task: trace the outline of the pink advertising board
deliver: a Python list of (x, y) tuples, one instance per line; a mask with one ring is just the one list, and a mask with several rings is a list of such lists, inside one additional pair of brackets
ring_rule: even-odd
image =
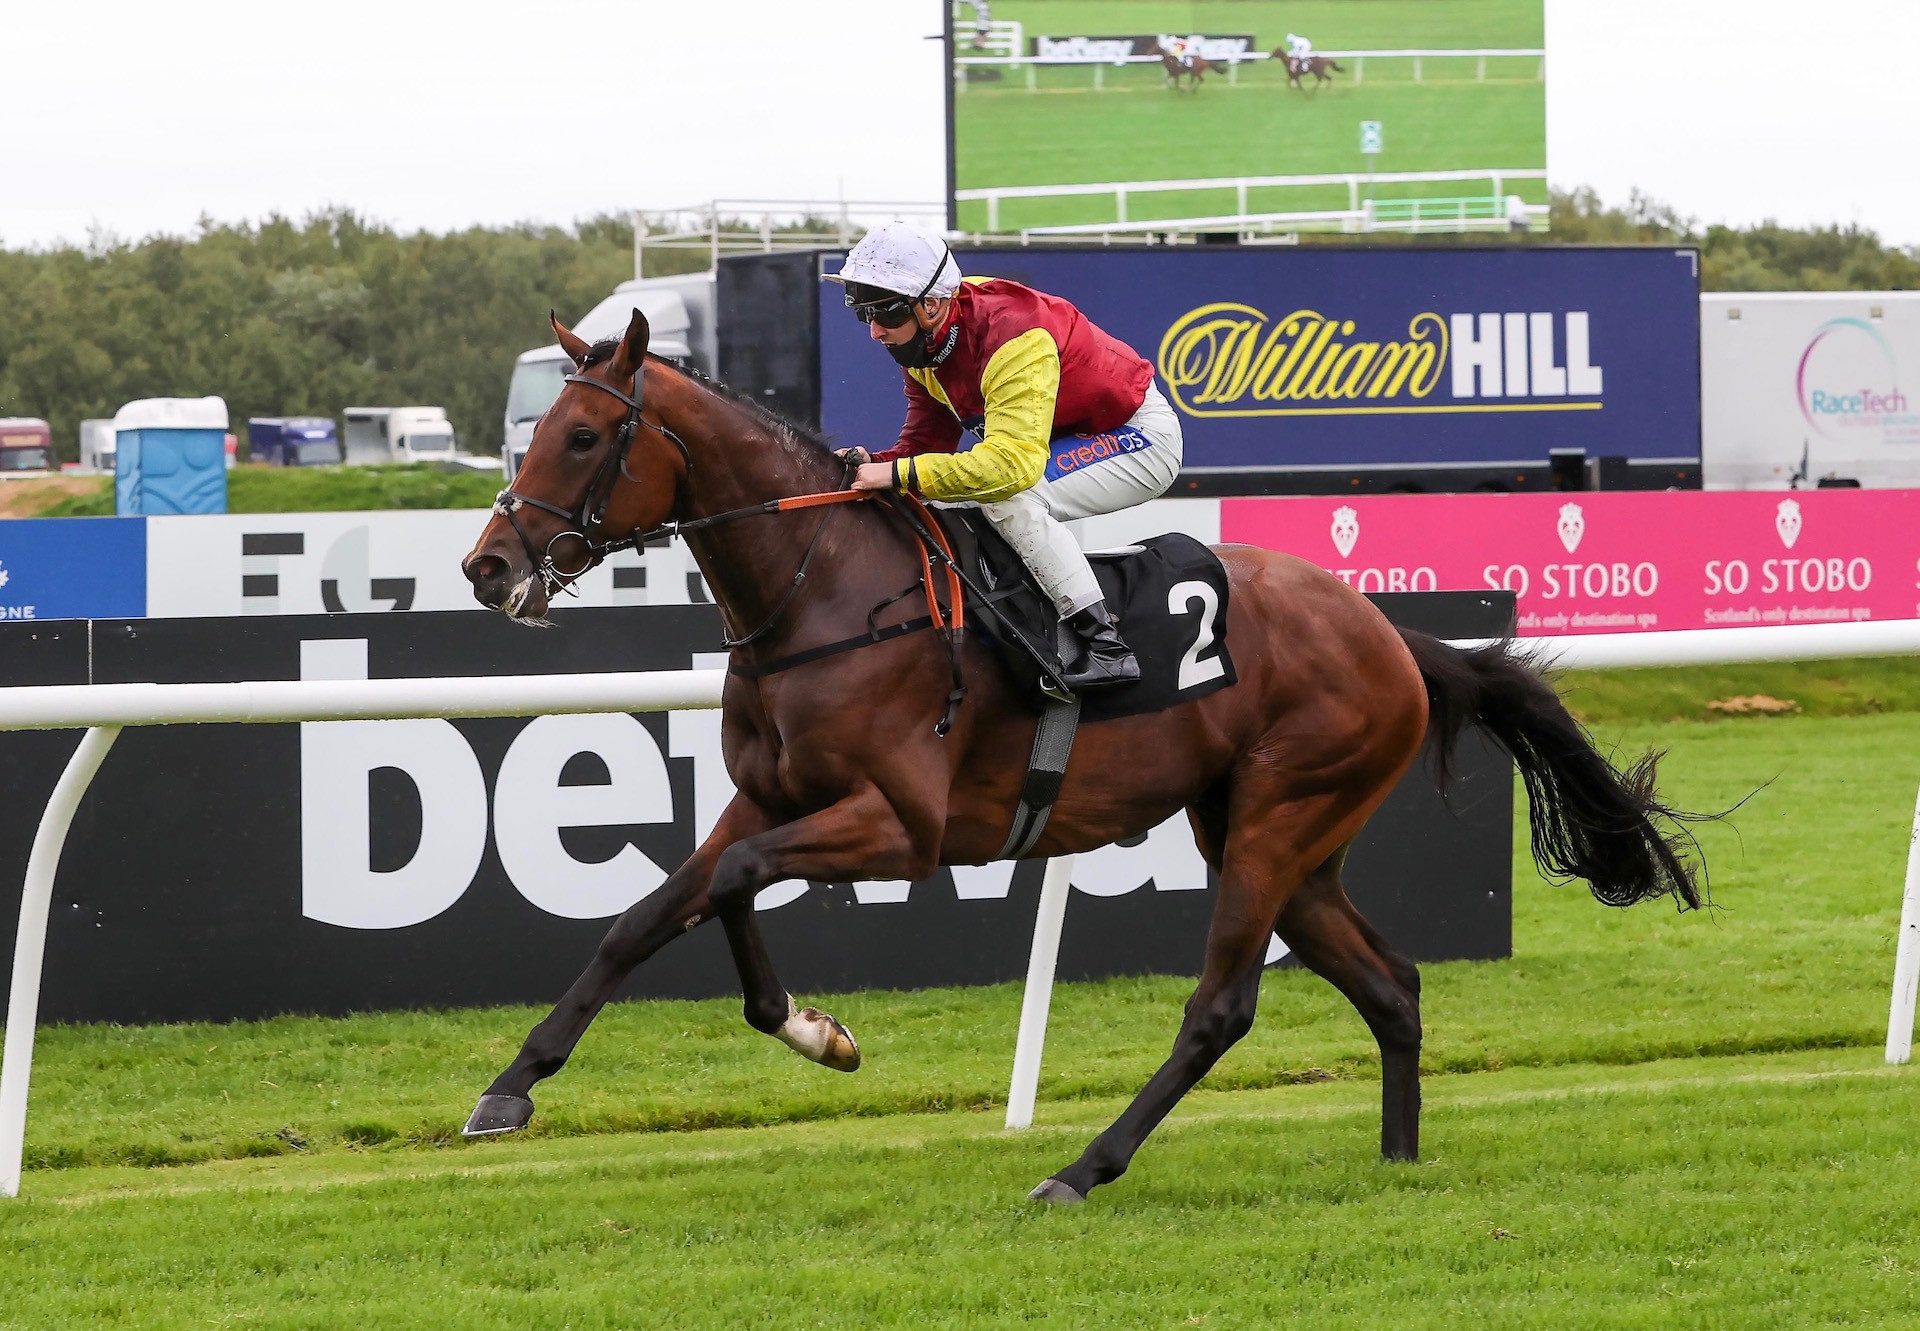
[(1790, 492), (1611, 492), (1222, 499), (1220, 538), (1289, 552), (1316, 562), (1363, 591), (1509, 589), (1517, 595), (1518, 631), (1523, 634), (1587, 633), (1920, 618), (1920, 491), (1813, 490)]

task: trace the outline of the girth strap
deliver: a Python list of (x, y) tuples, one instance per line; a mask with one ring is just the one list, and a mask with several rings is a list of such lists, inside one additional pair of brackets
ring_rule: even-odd
[(1008, 837), (996, 859), (1023, 859), (1038, 841), (1059, 794), (1077, 730), (1080, 713), (1080, 699), (1071, 696), (1066, 701), (1050, 701), (1041, 715), (1027, 772)]

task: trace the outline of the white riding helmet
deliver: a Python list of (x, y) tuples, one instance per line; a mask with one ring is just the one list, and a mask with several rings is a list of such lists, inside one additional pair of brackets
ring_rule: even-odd
[(826, 280), (844, 283), (859, 283), (917, 299), (950, 297), (961, 283), (961, 271), (945, 242), (905, 222), (895, 220), (869, 230), (849, 254), (839, 273), (826, 275)]

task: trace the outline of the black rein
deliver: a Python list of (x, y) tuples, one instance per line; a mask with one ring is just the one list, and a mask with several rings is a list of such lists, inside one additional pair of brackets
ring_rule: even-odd
[[(564, 382), (591, 386), (616, 396), (628, 409), (616, 436), (616, 446), (609, 450), (579, 503), (571, 510), (506, 487), (496, 495), (492, 510), (509, 520), (540, 577), (550, 599), (612, 554), (657, 540), (743, 518), (781, 512), (778, 499), (697, 519), (665, 523), (649, 531), (596, 543), (588, 532), (603, 525), (606, 506), (611, 499), (615, 473), (633, 484), (638, 482), (627, 470), (627, 462), (639, 424), (657, 431), (679, 449), (690, 476), (693, 465), (690, 451), (682, 438), (671, 429), (641, 417), (645, 369), (636, 372), (633, 396), (604, 381), (577, 373), (564, 376)], [(823, 514), (784, 596), (760, 627), (736, 639), (723, 632), (722, 643), (729, 650), (754, 643), (774, 627), (800, 590), (831, 514)], [(551, 537), (543, 551), (537, 549), (516, 513), (524, 504), (561, 517), (570, 526)], [(568, 536), (578, 538), (586, 549), (587, 561), (576, 571), (562, 572), (554, 562), (553, 547)]]

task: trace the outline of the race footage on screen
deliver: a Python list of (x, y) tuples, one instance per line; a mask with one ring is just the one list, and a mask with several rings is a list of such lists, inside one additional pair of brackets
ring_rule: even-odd
[(1420, 232), (1538, 230), (1546, 228), (1545, 61), (1542, 0), (955, 0), (952, 4), (952, 225), (967, 231), (1073, 235), (1162, 230)]

